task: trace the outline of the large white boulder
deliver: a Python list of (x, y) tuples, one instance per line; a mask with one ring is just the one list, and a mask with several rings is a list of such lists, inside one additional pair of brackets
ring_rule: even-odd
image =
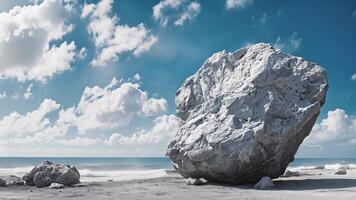
[(319, 114), (321, 107), (324, 103), (328, 86), (325, 70), (317, 64), (306, 61), (302, 58), (293, 56), (275, 49), (269, 44), (259, 43), (231, 53), (224, 51), (213, 54), (194, 75), (188, 78), (178, 90), (176, 94), (176, 105), (177, 115), (182, 120), (177, 134), (168, 146), (167, 154), (172, 160), (177, 171), (186, 178), (204, 178), (209, 181), (237, 184), (243, 182), (257, 182), (264, 176), (275, 178), (283, 174), (287, 166), (294, 158), (299, 146), (310, 132)]

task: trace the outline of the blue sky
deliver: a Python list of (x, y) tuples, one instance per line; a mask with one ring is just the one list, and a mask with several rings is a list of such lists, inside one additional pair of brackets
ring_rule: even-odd
[(0, 37), (0, 156), (162, 156), (169, 140), (175, 132), (177, 125), (174, 100), (175, 92), (186, 78), (194, 73), (210, 55), (221, 50), (232, 51), (252, 43), (267, 42), (290, 53), (317, 63), (326, 69), (330, 86), (325, 106), (311, 135), (302, 146), (298, 154), (299, 157), (355, 157), (356, 153), (356, 49), (356, 1), (347, 0), (338, 2), (331, 0), (298, 1), (226, 0), (191, 0), (163, 1), (153, 0), (85, 1), (66, 0), (24, 1), (5, 0), (0, 3), (0, 29), (4, 30)]

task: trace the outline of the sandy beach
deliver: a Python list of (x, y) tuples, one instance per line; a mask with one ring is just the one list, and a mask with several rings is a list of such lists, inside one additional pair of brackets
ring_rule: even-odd
[(0, 188), (0, 199), (99, 199), (127, 199), (131, 200), (138, 199), (236, 199), (302, 199), (336, 199), (340, 200), (347, 199), (355, 199), (356, 195), (356, 169), (347, 170), (347, 175), (334, 175), (335, 170), (317, 170), (303, 171), (303, 173), (308, 174), (295, 177), (285, 177), (272, 180), (275, 184), (274, 188), (266, 190), (256, 190), (252, 184), (234, 186), (209, 183), (201, 186), (186, 185), (185, 180), (175, 173), (168, 173), (165, 177), (150, 179), (123, 181), (84, 182), (75, 186), (57, 190), (46, 188), (38, 188), (27, 186), (16, 186)]

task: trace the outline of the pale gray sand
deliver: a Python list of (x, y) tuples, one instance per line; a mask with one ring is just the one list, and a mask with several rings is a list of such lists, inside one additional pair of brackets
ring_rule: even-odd
[[(234, 186), (209, 184), (201, 186), (189, 186), (185, 184), (184, 179), (176, 175), (171, 175), (167, 177), (143, 180), (112, 182), (84, 183), (76, 187), (67, 188), (59, 190), (52, 190), (48, 188), (37, 188), (26, 186), (0, 188), (0, 199), (84, 199), (88, 200), (95, 199), (126, 199), (131, 200), (138, 199), (181, 199), (185, 200), (194, 199), (271, 199), (301, 199), (305, 200), (312, 199), (336, 199), (340, 200), (347, 199), (356, 199), (356, 170), (348, 170), (348, 175), (333, 175), (333, 171), (322, 171), (323, 175), (306, 175), (298, 177), (281, 178), (274, 181), (275, 187), (269, 190), (255, 190), (252, 185), (246, 185)], [(319, 172), (314, 171), (312, 172), (318, 174)]]

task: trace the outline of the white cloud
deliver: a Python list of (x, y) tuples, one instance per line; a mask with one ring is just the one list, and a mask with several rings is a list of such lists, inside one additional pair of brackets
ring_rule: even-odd
[(154, 126), (149, 130), (142, 129), (134, 133), (130, 136), (124, 136), (118, 133), (113, 133), (108, 139), (104, 141), (106, 144), (115, 145), (122, 145), (122, 144), (126, 145), (149, 144), (156, 144), (163, 141), (167, 141), (173, 138), (177, 131), (179, 122), (178, 118), (173, 115), (163, 115), (157, 117), (154, 121)]
[(188, 6), (187, 8), (179, 17), (175, 22), (175, 25), (182, 26), (185, 22), (185, 21), (194, 19), (200, 12), (201, 8), (199, 3), (195, 2), (191, 2)]
[(153, 7), (153, 16), (155, 20), (161, 22), (159, 23), (165, 26), (167, 25), (169, 18), (165, 13), (164, 15), (164, 10), (167, 9), (177, 10), (179, 7), (184, 1), (185, 0), (163, 0), (161, 1)]
[(97, 86), (85, 88), (80, 101), (76, 107), (72, 107), (66, 110), (62, 110), (59, 114), (59, 121), (70, 124), (78, 128), (78, 133), (82, 134), (94, 129), (108, 129), (127, 126), (135, 116), (140, 116), (144, 117), (157, 115), (167, 110), (167, 101), (164, 99), (149, 98), (147, 92), (141, 90), (139, 85), (134, 83), (126, 82), (118, 86), (118, 81), (114, 78), (109, 85), (103, 88)]
[(87, 50), (84, 46), (83, 49), (82, 47), (78, 54), (78, 58), (83, 59), (85, 59), (87, 56)]
[(356, 79), (356, 73), (355, 73), (351, 76), (351, 80), (355, 81)]
[(355, 145), (356, 139), (356, 116), (348, 115), (344, 110), (340, 109), (336, 109), (332, 111), (329, 111), (327, 117), (320, 122), (315, 124), (311, 133), (308, 137), (305, 142), (308, 145), (314, 145), (327, 146), (330, 148), (334, 145)]
[(299, 37), (297, 32), (293, 32), (293, 33), (288, 39), (284, 40), (283, 38), (279, 37), (277, 39), (273, 45), (275, 48), (284, 50), (285, 51), (293, 52), (297, 50), (300, 46), (302, 41), (302, 38)]
[(29, 99), (33, 97), (32, 90), (31, 92), (33, 85), (32, 83), (31, 83), (26, 90), (25, 94), (24, 92), (24, 97), (25, 99)]
[(94, 5), (96, 4), (84, 4), (81, 16), (81, 18), (84, 18), (91, 14), (94, 10), (96, 6)]
[[(50, 99), (46, 99), (35, 109), (27, 113), (21, 114), (17, 112), (13, 112), (0, 119), (0, 146), (6, 146), (6, 148), (15, 148), (19, 145), (25, 144), (35, 148), (39, 146), (55, 145), (64, 147), (69, 146), (78, 147), (96, 145), (101, 148), (106, 149), (115, 144), (141, 145), (142, 144), (159, 144), (160, 148), (165, 147), (166, 143), (176, 132), (178, 124), (178, 119), (173, 115), (165, 115), (167, 108), (167, 101), (164, 99), (154, 98), (150, 98), (147, 92), (141, 89), (139, 84), (128, 82), (120, 82), (114, 78), (109, 84), (103, 87), (96, 86), (90, 87), (86, 87), (79, 102), (75, 105), (66, 109), (62, 108), (60, 104)], [(137, 119), (146, 121), (151, 119), (154, 117), (152, 128), (141, 129), (137, 129), (129, 136), (123, 136), (116, 133), (109, 136), (108, 134), (126, 129), (132, 121)], [(136, 148), (140, 146), (133, 146)]]
[(248, 5), (253, 3), (253, 0), (226, 0), (226, 7), (227, 9), (242, 8), (246, 7)]
[(70, 63), (73, 62), (75, 53), (75, 46), (74, 42), (69, 43), (65, 42), (58, 46), (54, 45), (50, 46), (49, 44), (54, 41), (57, 41), (73, 29), (73, 25), (67, 24), (68, 18), (73, 12), (73, 7), (69, 4), (63, 4), (62, 1), (52, 0), (44, 0), (41, 4), (31, 5), (21, 7), (17, 6), (7, 12), (0, 13), (0, 78), (5, 79), (14, 78), (19, 81), (36, 80), (46, 83), (47, 79), (54, 75), (70, 69)]
[(136, 73), (133, 78), (135, 79), (133, 80), (140, 81), (141, 80), (141, 76), (137, 73)]
[(96, 4), (85, 4), (82, 13), (82, 18), (89, 18), (89, 22), (88, 29), (95, 43), (98, 52), (95, 59), (91, 62), (93, 66), (105, 66), (110, 61), (116, 61), (122, 53), (130, 52), (137, 56), (138, 56), (142, 53), (147, 52), (158, 40), (156, 36), (152, 35), (150, 30), (146, 29), (143, 23), (136, 26), (131, 27), (127, 25), (122, 25), (118, 24), (119, 18), (115, 15), (113, 15), (111, 11), (113, 2), (112, 0), (103, 0)]
[(50, 113), (59, 109), (60, 105), (54, 101), (50, 99), (45, 99), (37, 109), (31, 112), (29, 112), (24, 115), (22, 115), (16, 112), (12, 112), (12, 113), (8, 115), (3, 117), (0, 121), (0, 137), (3, 136), (13, 135), (17, 136), (24, 135), (30, 135), (41, 131), (49, 127), (51, 123), (47, 115)]
[(191, 2), (187, 0), (163, 0), (156, 4), (153, 8), (153, 16), (155, 20), (159, 22), (162, 26), (165, 26), (172, 20), (176, 26), (181, 26), (187, 21), (192, 20), (197, 17), (201, 10), (201, 8), (200, 4), (196, 1)]

